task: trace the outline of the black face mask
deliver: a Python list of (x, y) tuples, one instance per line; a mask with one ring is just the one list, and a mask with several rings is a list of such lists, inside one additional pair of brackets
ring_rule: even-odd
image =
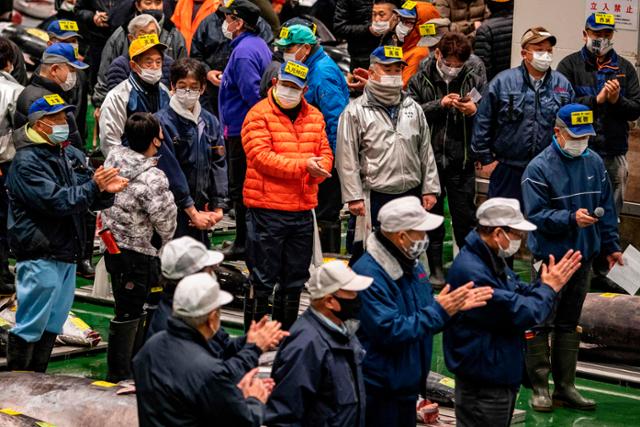
[(150, 9), (148, 10), (143, 10), (142, 13), (147, 14), (153, 17), (159, 24), (163, 17), (163, 10)]
[(352, 319), (358, 319), (362, 304), (359, 297), (357, 297), (354, 299), (346, 299), (333, 295), (334, 298), (339, 302), (341, 309), (339, 312), (333, 310), (333, 314), (340, 320), (345, 321)]

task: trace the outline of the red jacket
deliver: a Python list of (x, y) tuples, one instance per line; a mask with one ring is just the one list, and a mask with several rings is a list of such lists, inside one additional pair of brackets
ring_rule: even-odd
[(325, 123), (322, 113), (302, 99), (302, 107), (294, 123), (276, 105), (270, 90), (267, 98), (256, 104), (247, 114), (241, 131), (243, 147), (247, 158), (247, 172), (243, 190), (244, 204), (249, 208), (258, 208), (288, 211), (302, 211), (314, 209), (317, 205), (318, 184), (325, 178), (312, 178), (307, 171), (306, 162), (311, 157), (322, 157), (321, 166), (328, 172), (332, 171), (333, 156), (325, 131)]

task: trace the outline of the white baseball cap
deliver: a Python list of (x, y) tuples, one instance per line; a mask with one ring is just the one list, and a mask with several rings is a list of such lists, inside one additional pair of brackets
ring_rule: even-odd
[(233, 296), (229, 293), (221, 290), (217, 280), (211, 275), (207, 273), (198, 273), (183, 278), (178, 284), (175, 291), (173, 303), (173, 314), (185, 317), (197, 317), (205, 315), (220, 307), (229, 303), (233, 300)]
[(223, 261), (224, 256), (221, 252), (207, 250), (204, 244), (187, 235), (173, 240), (167, 243), (161, 250), (160, 255), (162, 275), (167, 279), (178, 280), (200, 271), (205, 267), (218, 265)]
[(378, 220), (381, 225), (381, 229), (386, 232), (393, 232), (413, 230), (422, 231), (427, 231), (436, 229), (443, 223), (444, 217), (429, 213), (425, 210), (418, 198), (414, 196), (406, 196), (391, 201), (385, 204), (380, 210), (378, 214)]
[(480, 225), (494, 227), (508, 227), (522, 231), (533, 231), (537, 229), (535, 225), (525, 219), (520, 209), (520, 202), (516, 199), (495, 197), (483, 202), (477, 210), (476, 216)]
[(312, 300), (318, 299), (342, 289), (342, 290), (359, 292), (368, 288), (374, 280), (370, 277), (358, 275), (343, 262), (338, 260), (325, 263), (317, 269), (308, 282), (307, 287)]

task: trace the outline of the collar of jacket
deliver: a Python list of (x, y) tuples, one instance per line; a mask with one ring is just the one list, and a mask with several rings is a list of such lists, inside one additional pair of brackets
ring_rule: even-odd
[(609, 52), (605, 58), (605, 62), (601, 64), (598, 63), (597, 58), (594, 54), (592, 54), (584, 45), (581, 50), (581, 54), (584, 60), (587, 64), (598, 72), (602, 71), (605, 72), (617, 72), (619, 69), (619, 58), (614, 48)]
[(552, 145), (556, 153), (558, 153), (563, 160), (572, 161), (588, 156), (590, 152), (589, 148), (585, 149), (585, 150), (580, 156), (576, 157), (574, 157), (566, 153), (559, 144), (556, 137), (555, 134), (552, 138)]
[(351, 339), (350, 335), (346, 335), (338, 330), (327, 325), (324, 322), (314, 310), (310, 306), (302, 316), (307, 318), (310, 324), (314, 326), (327, 343), (333, 348), (351, 350), (349, 344)]
[[(390, 107), (385, 105), (381, 103), (372, 96), (371, 96), (366, 89), (363, 93), (364, 101), (363, 105), (366, 107), (370, 107), (383, 108), (386, 112)], [(399, 108), (404, 108), (410, 105), (410, 99), (405, 91), (401, 91), (401, 99), (398, 105), (392, 107)]]
[(175, 95), (170, 98), (169, 105), (177, 114), (187, 120), (191, 121), (197, 125), (198, 124), (201, 112), (201, 107), (200, 102), (197, 102), (194, 108), (193, 112), (186, 109), (182, 106)]
[(477, 230), (473, 229), (465, 239), (468, 249), (476, 254), (486, 265), (490, 267), (493, 273), (498, 277), (504, 277), (506, 273), (505, 269), (506, 265), (505, 261), (492, 251), (486, 243), (481, 238)]
[(157, 84), (152, 85), (143, 81), (135, 71), (131, 70), (130, 73), (129, 80), (133, 86), (135, 90), (147, 94), (153, 90), (157, 90), (159, 94), (161, 90), (160, 86), (161, 84), (160, 80)]
[(249, 31), (245, 31), (238, 36), (232, 40), (230, 41), (230, 45), (233, 50), (242, 40), (252, 35), (257, 36), (257, 35)]
[(405, 274), (400, 263), (382, 244), (377, 238), (375, 233), (372, 233), (367, 239), (366, 246), (366, 250), (393, 280), (398, 280)]
[(19, 84), (15, 78), (9, 73), (3, 70), (0, 70), (0, 79), (4, 79), (13, 83)]
[[(273, 95), (274, 85), (269, 90), (267, 96), (268, 101), (271, 108), (276, 115), (285, 120), (289, 123), (292, 123), (288, 116), (284, 113), (276, 103), (275, 99), (274, 99)], [(304, 94), (301, 99), (301, 107), (297, 117), (296, 121), (301, 117), (309, 113), (308, 103), (305, 99)]]
[[(530, 75), (525, 65), (525, 61), (523, 60), (520, 66), (521, 71), (523, 76), (523, 80), (525, 84), (533, 90), (535, 90), (534, 86), (532, 85)], [(551, 78), (552, 73), (553, 69), (549, 68), (543, 77), (543, 81), (540, 88), (546, 86)]]
[(68, 101), (68, 92), (63, 91), (60, 85), (49, 79), (38, 74), (34, 74), (32, 79), (31, 84), (35, 86), (39, 86), (46, 89), (55, 94), (59, 94), (67, 103)]
[(217, 354), (210, 345), (208, 340), (207, 342), (200, 332), (183, 322), (183, 321), (172, 316), (168, 319), (167, 332), (172, 335), (179, 338), (196, 343), (208, 351), (213, 356), (217, 358)]

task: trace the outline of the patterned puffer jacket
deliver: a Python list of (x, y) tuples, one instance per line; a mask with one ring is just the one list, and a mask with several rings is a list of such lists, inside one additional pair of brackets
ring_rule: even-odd
[(322, 113), (303, 99), (299, 114), (294, 122), (278, 108), (274, 101), (272, 87), (267, 97), (255, 105), (246, 116), (242, 129), (242, 142), (247, 159), (247, 170), (243, 193), (245, 205), (250, 208), (260, 208), (295, 212), (314, 209), (317, 205), (318, 184), (325, 178), (312, 178), (307, 171), (306, 162), (311, 157), (322, 157), (321, 166), (328, 172), (332, 170), (333, 155), (326, 136), (324, 119)]
[(157, 162), (157, 158), (149, 158), (124, 146), (114, 146), (110, 151), (105, 163), (105, 168), (115, 167), (120, 169), (120, 175), (129, 180), (128, 186), (123, 192), (116, 194), (115, 201), (112, 207), (102, 212), (103, 227), (110, 229), (119, 247), (127, 249), (151, 256), (157, 256), (159, 248), (154, 247), (151, 243), (154, 230), (160, 237), (163, 245), (173, 238), (176, 226), (177, 207), (174, 201), (173, 195), (169, 189), (169, 183), (164, 173), (155, 166)]

